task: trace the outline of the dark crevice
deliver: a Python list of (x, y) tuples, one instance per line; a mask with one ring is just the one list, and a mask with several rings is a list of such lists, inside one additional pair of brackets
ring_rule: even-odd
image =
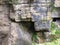
[(58, 20), (59, 21), (60, 21), (60, 17), (58, 18), (53, 18), (53, 20), (54, 22)]
[(5, 32), (0, 32), (0, 39), (2, 39), (6, 38), (8, 34), (3, 33)]
[(50, 32), (48, 31), (50, 30), (46, 29), (47, 30), (43, 29), (39, 31), (35, 31), (38, 33), (39, 32)]
[(29, 33), (30, 32), (34, 32), (35, 30), (34, 26), (34, 22), (28, 21), (23, 21), (19, 22), (25, 27), (28, 28)]
[(34, 0), (28, 0), (28, 2), (26, 3), (30, 4), (34, 2)]

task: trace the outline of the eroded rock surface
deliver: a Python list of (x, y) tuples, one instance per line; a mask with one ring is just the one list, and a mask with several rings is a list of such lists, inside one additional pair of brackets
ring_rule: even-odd
[[(24, 28), (24, 26), (22, 26), (22, 24), (19, 24), (19, 23), (13, 22), (10, 20), (9, 16), (11, 16), (11, 18), (13, 18), (13, 13), (12, 12), (9, 12), (9, 7), (7, 7), (7, 5), (3, 4), (0, 5), (0, 45), (32, 45), (32, 42), (31, 42), (31, 36), (30, 33), (29, 33), (27, 28)], [(9, 14), (9, 13), (11, 13)], [(2, 1), (2, 0), (1, 0)], [(11, 15), (10, 14), (11, 14)]]

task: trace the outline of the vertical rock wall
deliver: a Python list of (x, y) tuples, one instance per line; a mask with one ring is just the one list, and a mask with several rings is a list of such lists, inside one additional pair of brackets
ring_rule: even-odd
[(6, 5), (2, 4), (0, 6), (0, 43), (3, 45), (5, 44), (6, 40), (8, 34), (10, 29), (9, 30), (10, 26), (10, 22), (8, 18), (8, 7), (7, 9)]
[[(13, 17), (12, 16), (14, 15), (13, 14), (9, 12), (9, 9), (5, 4), (1, 3), (0, 5), (0, 45), (32, 45), (31, 42), (31, 37), (30, 33), (29, 33), (27, 28), (23, 26), (22, 25), (22, 24), (14, 22), (12, 22), (9, 18), (9, 16)], [(4, 1), (2, 0), (0, 1), (0, 2)], [(8, 13), (12, 14), (12, 15), (8, 15), (10, 14)]]

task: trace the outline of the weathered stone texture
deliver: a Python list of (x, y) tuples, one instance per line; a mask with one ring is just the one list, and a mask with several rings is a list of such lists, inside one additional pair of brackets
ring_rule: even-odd
[(7, 11), (8, 7), (7, 9), (6, 6), (2, 5), (0, 5), (0, 31), (5, 31), (3, 32), (9, 31), (9, 29), (10, 21), (9, 21), (7, 13), (8, 13), (8, 9)]
[[(14, 19), (15, 19), (14, 13), (12, 12), (9, 12), (8, 7), (7, 6), (3, 4), (4, 5), (0, 5), (0, 45), (32, 45), (31, 39), (31, 35), (30, 34), (27, 30), (29, 29), (25, 28), (23, 28), (25, 27), (20, 24), (15, 22), (13, 22), (9, 19), (11, 18)], [(8, 14), (10, 13), (10, 15)], [(25, 32), (25, 30), (26, 30), (26, 31)], [(5, 37), (5, 35), (6, 35), (6, 36)], [(10, 16), (10, 18), (9, 17)]]
[[(16, 23), (13, 23), (12, 21), (11, 26), (11, 34), (8, 41), (9, 41), (9, 45), (15, 45), (13, 44), (18, 45), (32, 45), (31, 42), (32, 44), (31, 39), (30, 37), (32, 36), (26, 31), (28, 29), (25, 29), (20, 23), (20, 25)], [(10, 42), (11, 42), (11, 43), (10, 44)]]
[(60, 7), (60, 0), (55, 0), (55, 2), (54, 6), (56, 7)]
[[(12, 6), (14, 7), (14, 12), (11, 11), (11, 9), (9, 10), (9, 7), (7, 7), (7, 5), (4, 4), (2, 4), (3, 1), (2, 0), (0, 1), (2, 5), (0, 5), (0, 31), (1, 33), (0, 33), (0, 43), (1, 43), (1, 45), (32, 45), (31, 37), (32, 37), (32, 34), (27, 31), (31, 29), (28, 29), (28, 26), (27, 27), (25, 26), (25, 22), (23, 22), (24, 24), (20, 23), (20, 21), (28, 21), (28, 19), (30, 19), (31, 18), (32, 20), (29, 20), (29, 21), (33, 21), (34, 22), (34, 28), (35, 28), (35, 31), (45, 30), (46, 29), (46, 30), (49, 30), (50, 27), (50, 22), (49, 21), (50, 19), (49, 18), (52, 18), (50, 17), (51, 14), (50, 14), (50, 12), (48, 12), (49, 10), (48, 10), (49, 4), (50, 4), (51, 0), (47, 0), (47, 3), (46, 0), (32, 0), (35, 1), (33, 2), (32, 5), (30, 5), (30, 3), (28, 3), (30, 0), (28, 1), (27, 0), (18, 0), (18, 3), (20, 3), (20, 4), (12, 4)], [(15, 1), (17, 0), (12, 0), (13, 2), (16, 3)], [(23, 4), (23, 3), (26, 3), (26, 4)], [(48, 5), (46, 6), (46, 4), (48, 4)], [(34, 2), (36, 2), (35, 4)], [(29, 6), (31, 6), (30, 8)], [(46, 20), (48, 20), (47, 22)], [(17, 22), (19, 22), (18, 24)], [(4, 38), (2, 38), (3, 36)], [(22, 1), (20, 2), (20, 1)], [(40, 3), (40, 2), (42, 2)], [(49, 14), (47, 15), (47, 14)], [(50, 15), (48, 16), (48, 15)], [(9, 17), (11, 17), (9, 18)], [(49, 17), (47, 18), (47, 17)], [(12, 22), (12, 21), (14, 21)], [(4, 0), (5, 1), (5, 0)], [(27, 4), (28, 3), (28, 4)], [(43, 4), (44, 3), (44, 4)], [(9, 5), (10, 6), (10, 5)], [(48, 7), (47, 6), (48, 6)], [(55, 13), (54, 13), (55, 14)], [(56, 15), (57, 15), (57, 14)], [(21, 19), (21, 20), (20, 20)], [(48, 34), (48, 33), (47, 34)], [(48, 38), (48, 37), (47, 38)]]
[(7, 39), (8, 35), (10, 28), (10, 21), (8, 17), (8, 7), (7, 9), (6, 5), (0, 5), (0, 41), (1, 43), (0, 44), (3, 45), (7, 45), (7, 40), (8, 38)]

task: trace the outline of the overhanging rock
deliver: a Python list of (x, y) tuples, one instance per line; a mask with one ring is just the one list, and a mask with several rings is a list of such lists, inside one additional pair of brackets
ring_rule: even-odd
[[(31, 2), (30, 3), (27, 3), (28, 1), (27, 0), (26, 1), (25, 0), (23, 0), (21, 2), (19, 2), (20, 0), (18, 0), (18, 3), (15, 4), (13, 4), (14, 10), (15, 10), (15, 20), (16, 22), (20, 22), (20, 21), (31, 21), (31, 22), (34, 22), (35, 25), (35, 28), (38, 28), (40, 30), (40, 29), (46, 29), (49, 30), (49, 27), (50, 27), (49, 25), (50, 25), (50, 22), (49, 21), (47, 21), (44, 23), (40, 21), (47, 20), (47, 17), (48, 15), (47, 15), (48, 9), (49, 9), (49, 5), (50, 5), (51, 0), (48, 1), (48, 0), (45, 1), (45, 0), (43, 0), (41, 1), (41, 0), (38, 1), (38, 0), (33, 0), (32, 4)], [(44, 26), (42, 26), (43, 24)], [(18, 4), (18, 3), (20, 3)], [(36, 26), (36, 25), (38, 25)], [(24, 2), (25, 1), (25, 2)]]

